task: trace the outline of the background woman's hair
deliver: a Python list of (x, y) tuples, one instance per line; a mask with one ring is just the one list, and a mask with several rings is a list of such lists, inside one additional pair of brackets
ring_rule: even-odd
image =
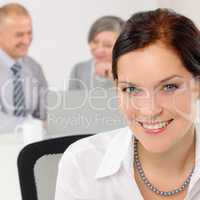
[(123, 21), (120, 17), (114, 16), (103, 16), (95, 21), (92, 25), (89, 31), (88, 36), (88, 43), (89, 43), (94, 39), (97, 34), (104, 31), (108, 31), (115, 32), (119, 34), (121, 33), (122, 28), (124, 24), (124, 19)]
[(129, 52), (139, 49), (144, 48), (158, 41), (162, 42), (164, 44), (175, 51), (182, 61), (185, 68), (195, 76), (200, 76), (200, 33), (198, 29), (195, 25), (190, 19), (171, 10), (167, 9), (155, 9), (157, 10), (136, 13), (129, 19), (125, 25), (123, 30), (117, 40), (114, 47), (113, 52), (113, 57), (112, 70), (114, 79), (118, 79), (117, 70), (117, 64), (119, 57)]

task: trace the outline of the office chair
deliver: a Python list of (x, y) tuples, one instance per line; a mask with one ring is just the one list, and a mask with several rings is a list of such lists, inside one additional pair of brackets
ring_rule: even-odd
[(22, 197), (22, 200), (54, 200), (56, 181), (58, 167), (58, 163), (63, 153), (70, 144), (82, 138), (86, 137), (91, 135), (76, 135), (72, 136), (68, 136), (57, 138), (50, 139), (30, 144), (24, 147), (19, 154), (17, 162), (20, 185)]

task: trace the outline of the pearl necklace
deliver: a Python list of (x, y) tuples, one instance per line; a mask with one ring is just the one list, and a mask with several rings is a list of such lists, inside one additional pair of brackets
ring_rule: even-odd
[(150, 182), (147, 178), (144, 172), (140, 161), (139, 158), (137, 145), (138, 141), (139, 140), (135, 139), (134, 144), (134, 163), (136, 167), (137, 173), (138, 171), (139, 176), (147, 188), (156, 194), (162, 196), (171, 196), (176, 194), (179, 193), (187, 188), (190, 182), (194, 169), (192, 169), (189, 175), (186, 179), (181, 186), (171, 191), (162, 191), (158, 189), (151, 183)]

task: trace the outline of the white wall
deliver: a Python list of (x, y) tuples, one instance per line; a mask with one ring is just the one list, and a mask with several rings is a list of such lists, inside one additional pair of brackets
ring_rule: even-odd
[(164, 7), (171, 8), (177, 12), (178, 12), (185, 15), (193, 20), (198, 27), (200, 27), (200, 1), (196, 0), (157, 0), (157, 3), (159, 7)]
[(87, 34), (90, 26), (94, 21), (97, 18), (103, 15), (114, 14), (126, 19), (135, 12), (143, 10), (156, 8), (157, 2), (156, 0), (113, 0), (56, 0), (18, 0), (14, 1), (6, 0), (0, 0), (0, 5), (10, 2), (18, 2), (27, 7), (33, 17), (34, 27), (34, 39), (29, 54), (42, 64), (44, 70), (50, 86), (60, 89), (64, 89), (64, 81), (70, 73), (71, 68), (75, 63), (89, 58), (90, 56), (87, 44)]

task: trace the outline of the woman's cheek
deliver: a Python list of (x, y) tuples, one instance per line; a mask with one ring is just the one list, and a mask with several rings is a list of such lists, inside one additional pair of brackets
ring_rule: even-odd
[(180, 95), (175, 98), (174, 97), (173, 106), (174, 112), (181, 117), (186, 119), (187, 120), (191, 120), (193, 118), (194, 114), (194, 110), (195, 100), (191, 93), (187, 93), (189, 94), (181, 95)]
[(120, 106), (120, 110), (124, 117), (128, 122), (132, 122), (132, 121), (134, 118), (136, 111), (131, 104), (127, 101), (122, 101)]

